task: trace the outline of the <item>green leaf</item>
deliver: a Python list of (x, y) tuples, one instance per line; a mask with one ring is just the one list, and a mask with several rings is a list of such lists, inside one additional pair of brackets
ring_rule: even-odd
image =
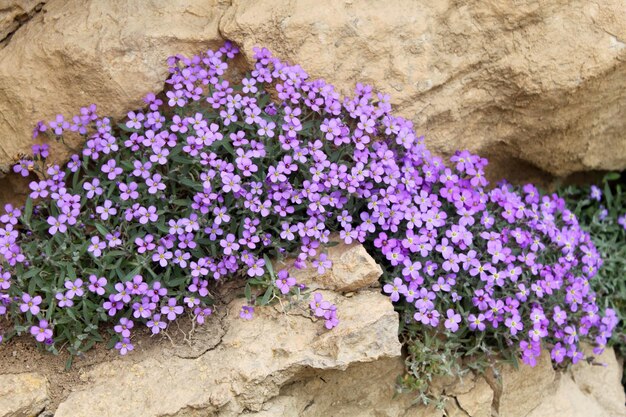
[(96, 223), (94, 224), (99, 233), (103, 236), (105, 236), (110, 233), (109, 232), (103, 225), (99, 223)]
[(25, 224), (30, 224), (30, 220), (32, 215), (33, 206), (33, 202), (31, 198), (32, 197), (28, 197), (25, 203), (24, 212), (22, 216), (23, 219)]
[(270, 285), (267, 289), (260, 302), (260, 305), (266, 305), (268, 304), (270, 299), (273, 294), (273, 287), (271, 286)]

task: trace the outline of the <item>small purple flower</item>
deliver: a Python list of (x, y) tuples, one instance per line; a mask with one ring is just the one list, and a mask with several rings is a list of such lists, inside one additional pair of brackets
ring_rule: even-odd
[(31, 297), (28, 293), (24, 293), (21, 298), (22, 302), (20, 306), (20, 311), (24, 313), (29, 311), (32, 315), (36, 315), (41, 311), (39, 306), (42, 302), (42, 297), (40, 296)]
[(452, 309), (448, 309), (446, 313), (447, 317), (447, 318), (444, 323), (445, 328), (453, 332), (456, 332), (459, 328), (459, 323), (461, 322), (461, 318), (460, 314), (456, 313)]
[(92, 253), (95, 258), (100, 257), (102, 254), (102, 250), (106, 248), (107, 245), (106, 242), (101, 242), (99, 236), (95, 236), (91, 238), (91, 244), (88, 248), (88, 252)]
[(287, 270), (282, 270), (277, 273), (277, 278), (275, 281), (275, 285), (278, 287), (282, 294), (288, 294), (292, 287), (296, 285), (296, 279), (290, 275)]
[(400, 298), (400, 294), (406, 294), (407, 288), (402, 279), (396, 277), (393, 282), (394, 283), (389, 283), (384, 285), (383, 290), (385, 293), (390, 294), (391, 302), (397, 302)]
[(106, 286), (107, 282), (106, 278), (102, 277), (98, 277), (95, 275), (90, 275), (89, 278), (90, 284), (87, 289), (91, 292), (101, 296), (105, 294), (105, 289), (104, 287)]
[(163, 321), (161, 321), (161, 316), (160, 314), (156, 314), (154, 315), (153, 315), (152, 319), (147, 322), (147, 327), (150, 328), (152, 333), (155, 334), (161, 333), (159, 332), (167, 327), (167, 323)]
[(254, 307), (252, 306), (242, 306), (240, 313), (240, 317), (243, 319), (247, 320), (251, 320), (253, 317), (254, 311)]
[(66, 226), (67, 219), (67, 215), (62, 214), (55, 218), (56, 217), (48, 216), (47, 222), (51, 227), (47, 230), (53, 237), (57, 233), (65, 233), (67, 230), (67, 224)]
[(48, 328), (49, 325), (47, 320), (40, 320), (38, 326), (34, 326), (34, 325), (30, 328), (30, 332), (35, 338), (38, 342), (43, 343), (47, 339), (52, 338), (53, 334), (52, 330)]
[(111, 205), (113, 205), (113, 204), (111, 200), (105, 200), (102, 206), (100, 206), (96, 207), (96, 213), (100, 214), (100, 218), (103, 220), (107, 220), (110, 216), (113, 216), (117, 214), (117, 209)]
[(115, 348), (119, 351), (120, 355), (124, 356), (126, 354), (134, 349), (134, 345), (131, 343), (129, 338), (123, 338), (121, 341), (116, 343)]
[(68, 298), (72, 299), (76, 296), (81, 298), (84, 294), (83, 285), (83, 280), (79, 279), (72, 281), (71, 280), (65, 281), (64, 285), (67, 290), (66, 294)]
[(131, 320), (127, 318), (123, 317), (124, 318), (120, 318), (119, 323), (115, 326), (114, 327), (114, 331), (119, 334), (124, 338), (130, 338), (131, 332), (131, 330), (134, 326), (134, 322)]
[(177, 316), (183, 313), (183, 306), (178, 306), (175, 298), (169, 298), (167, 306), (163, 306), (161, 309), (161, 314), (167, 315), (167, 319), (171, 321), (175, 320)]

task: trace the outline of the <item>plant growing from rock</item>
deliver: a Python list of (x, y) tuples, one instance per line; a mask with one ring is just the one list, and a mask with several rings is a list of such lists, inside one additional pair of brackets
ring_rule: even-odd
[[(609, 345), (614, 346), (621, 353), (622, 357), (626, 357), (626, 329), (625, 325), (626, 309), (626, 192), (623, 188), (624, 181), (620, 174), (610, 173), (605, 175), (600, 186), (593, 185), (584, 187), (569, 186), (563, 188), (560, 192), (580, 223), (580, 227), (589, 233), (602, 258), (602, 266), (598, 272), (598, 276), (590, 282), (599, 298), (598, 304), (603, 307), (613, 309), (617, 314), (619, 322), (609, 341)], [(626, 386), (626, 373), (622, 381)]]
[[(445, 370), (460, 357), (496, 351), (517, 355), (532, 366), (542, 346), (549, 348), (556, 363), (581, 361), (580, 338), (595, 340), (597, 353), (602, 350), (617, 320), (613, 310), (600, 311), (589, 283), (601, 263), (596, 249), (557, 195), (542, 196), (529, 184), (520, 193), (506, 183), (488, 191), (483, 171), (487, 161), (468, 152), (456, 152), (448, 168), (442, 159), (431, 155), (409, 121), (393, 115), (388, 97), (358, 83), (354, 97), (343, 97), (323, 80), (310, 80), (302, 68), (284, 63), (258, 48), (253, 72), (233, 85), (224, 78), (228, 60), (238, 52), (228, 43), (223, 48), (190, 58), (172, 56), (165, 95), (147, 95), (147, 109), (130, 112), (121, 123), (98, 115), (93, 105), (68, 121), (62, 116), (38, 125), (34, 133), (62, 141), (67, 133), (85, 136), (85, 148), (64, 167), (48, 164), (48, 148), (34, 147), (34, 158), (21, 160), (14, 170), (28, 177), (33, 170), (39, 177), (30, 184), (32, 192), (23, 209), (7, 206), (0, 249), (4, 257), (1, 312), (13, 323), (6, 336), (27, 332), (53, 352), (65, 345), (73, 353), (84, 351), (100, 340), (101, 323), (114, 322), (112, 342), (123, 355), (132, 349), (132, 331), (139, 322), (158, 333), (187, 311), (201, 323), (212, 311), (211, 283), (236, 276), (247, 280), (246, 294), (251, 303), (240, 315), (251, 319), (254, 303), (263, 304), (301, 289), (286, 270), (275, 273), (269, 259), (296, 256), (295, 268), (313, 267), (321, 272), (332, 266), (323, 251), (333, 231), (346, 243), (363, 242), (384, 267), (383, 287), (401, 314), (400, 335), (406, 343), (445, 343)], [(324, 318), (328, 329), (338, 325), (337, 309), (316, 295), (311, 303), (312, 314)], [(410, 364), (417, 358), (409, 355), (409, 386), (421, 378)]]

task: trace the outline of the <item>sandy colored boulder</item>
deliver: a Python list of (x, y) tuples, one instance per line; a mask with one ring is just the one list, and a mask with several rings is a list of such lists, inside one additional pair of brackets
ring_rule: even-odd
[(348, 298), (332, 293), (324, 293), (326, 298), (337, 304), (341, 324), (332, 331), (324, 330), (322, 322), (312, 322), (308, 315), (294, 308), (286, 314), (273, 307), (257, 308), (256, 318), (248, 322), (237, 317), (243, 301), (237, 300), (231, 303), (224, 325), (227, 329), (219, 345), (195, 359), (159, 355), (157, 351), (147, 359), (128, 367), (123, 360), (97, 366), (83, 375), (88, 384), (74, 392), (57, 408), (55, 417), (94, 416), (102, 417), (111, 416), (139, 417), (208, 415), (219, 412), (221, 416), (237, 416), (245, 410), (260, 411), (267, 400), (278, 395), (282, 386), (314, 371), (334, 369), (345, 369), (354, 364), (399, 356), (401, 347), (397, 337), (398, 317), (388, 299), (376, 291), (365, 291)]
[[(382, 269), (360, 244), (353, 244), (347, 245), (342, 242), (327, 249), (327, 255), (333, 266), (321, 274), (309, 263), (308, 267), (300, 270), (293, 268), (293, 260), (287, 260), (283, 262), (276, 262), (274, 266), (277, 271), (286, 267), (299, 284), (304, 284), (311, 288), (319, 288), (342, 292), (354, 291), (374, 285), (383, 273)], [(339, 236), (334, 236), (330, 240), (336, 242), (340, 242)]]
[(534, 368), (521, 363), (517, 370), (511, 365), (499, 365), (499, 378), (494, 377), (493, 372), (487, 372), (486, 379), (494, 393), (494, 409), (500, 416), (513, 417), (524, 417), (535, 408), (542, 399), (552, 394), (556, 390), (555, 383), (556, 374), (553, 369), (549, 352), (543, 351)]
[[(168, 72), (166, 59), (173, 54), (192, 54), (220, 46), (223, 42), (218, 31), (218, 21), (226, 4), (220, 1), (154, 0), (143, 2), (124, 0), (100, 1), (76, 0), (50, 0), (25, 24), (18, 28), (0, 51), (0, 168), (6, 170), (15, 156), (20, 152), (30, 153), (32, 130), (38, 120), (52, 120), (59, 112), (70, 118), (78, 112), (80, 107), (96, 103), (102, 115), (120, 116), (131, 110), (143, 106), (142, 98), (148, 93), (161, 91)], [(31, 5), (27, 0), (15, 4)]]
[(221, 34), (239, 43), (250, 60), (253, 46), (265, 46), (279, 57), (301, 65), (311, 76), (323, 78), (349, 93), (357, 82), (368, 83), (390, 95), (400, 114), (414, 121), (418, 133), (425, 135), (429, 149), (446, 156), (459, 149), (469, 149), (490, 158), (493, 175), (526, 180), (546, 175), (564, 176), (581, 170), (626, 168), (626, 18), (624, 0), (610, 0), (599, 3), (580, 0), (567, 2), (547, 1), (543, 2), (529, 1), (471, 2), (392, 0), (383, 2), (346, 0), (258, 1), (235, 0), (220, 22)]
[[(571, 372), (573, 379), (581, 391), (586, 395), (590, 397), (602, 407), (605, 411), (606, 415), (617, 417), (626, 417), (626, 400), (624, 391), (621, 385), (622, 371), (622, 366), (618, 363), (614, 349), (607, 349), (604, 353), (596, 358), (593, 364), (582, 362), (572, 367)], [(591, 354), (591, 348), (586, 345), (585, 352)]]
[(24, 374), (4, 375), (0, 375), (0, 417), (29, 417), (39, 414), (49, 402), (47, 380), (45, 377), (36, 373), (22, 373)]
[(587, 417), (591, 416), (598, 417), (623, 417), (625, 414), (623, 409), (621, 414), (613, 414), (609, 412), (601, 406), (592, 398), (584, 394), (580, 388), (573, 380), (571, 375), (559, 375), (555, 383), (557, 387), (556, 392), (552, 395), (544, 397), (531, 412), (525, 415), (527, 417)]

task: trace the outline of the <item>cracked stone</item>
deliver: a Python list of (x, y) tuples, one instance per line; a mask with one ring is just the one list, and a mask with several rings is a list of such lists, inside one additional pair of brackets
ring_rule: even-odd
[(49, 402), (48, 389), (48, 383), (45, 377), (36, 373), (24, 373), (18, 374), (0, 375), (0, 417), (29, 417), (39, 414)]

